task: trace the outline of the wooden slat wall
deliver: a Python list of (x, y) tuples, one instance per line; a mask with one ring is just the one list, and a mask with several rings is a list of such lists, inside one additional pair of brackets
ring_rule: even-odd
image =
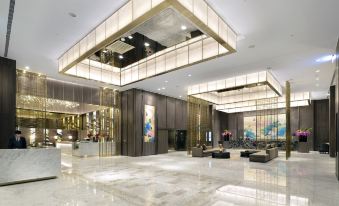
[(0, 149), (6, 149), (8, 146), (8, 141), (10, 137), (14, 135), (15, 127), (15, 123), (16, 101), (16, 61), (6, 58), (0, 57), (0, 129), (1, 133), (0, 140)]
[[(127, 91), (122, 92), (122, 106), (122, 155), (134, 156), (155, 155), (153, 154), (163, 153), (168, 151), (168, 130), (186, 130), (186, 122), (187, 106), (185, 101), (137, 89), (132, 89)], [(147, 143), (143, 142), (143, 124), (144, 106), (149, 105), (155, 106), (156, 114), (156, 143)]]

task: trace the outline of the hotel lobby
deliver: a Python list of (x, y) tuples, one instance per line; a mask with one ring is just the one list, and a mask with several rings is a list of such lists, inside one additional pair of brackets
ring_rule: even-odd
[(0, 206), (31, 205), (67, 205), (71, 206), (100, 205), (203, 205), (220, 206), (227, 205), (336, 206), (339, 201), (339, 76), (339, 26), (336, 21), (339, 17), (339, 2), (334, 0), (280, 0), (274, 1), (246, 0), (104, 0), (97, 2), (88, 0), (30, 1), (2, 0), (0, 5), (0, 126), (2, 133), (0, 140)]

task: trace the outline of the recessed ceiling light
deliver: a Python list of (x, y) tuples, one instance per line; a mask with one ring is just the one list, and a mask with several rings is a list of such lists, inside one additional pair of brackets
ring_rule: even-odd
[(316, 80), (319, 81), (319, 77), (316, 77)]
[(316, 87), (319, 87), (319, 84), (317, 82)]
[(133, 36), (129, 35), (128, 37), (129, 39), (133, 39)]
[(179, 96), (179, 98), (182, 98), (182, 96)]
[(186, 25), (182, 25), (181, 28), (181, 30), (186, 30), (187, 28), (187, 26)]
[(162, 88), (158, 88), (159, 92), (161, 89)]
[(78, 16), (74, 13), (72, 12), (67, 13), (70, 14), (68, 15), (74, 18)]
[(163, 87), (161, 88), (164, 90), (167, 88)]
[(119, 59), (123, 59), (124, 58), (123, 55), (119, 55)]
[(123, 41), (124, 43), (125, 39), (124, 36), (123, 38), (122, 36), (121, 41)]
[(25, 69), (28, 70), (31, 68), (29, 66), (25, 66)]
[(314, 72), (319, 73), (320, 71), (320, 69), (318, 69)]
[(147, 47), (151, 45), (147, 42), (146, 42), (143, 44)]
[(188, 77), (191, 77), (193, 75), (189, 74), (188, 73)]
[(166, 81), (165, 79), (165, 83), (168, 83), (167, 79)]

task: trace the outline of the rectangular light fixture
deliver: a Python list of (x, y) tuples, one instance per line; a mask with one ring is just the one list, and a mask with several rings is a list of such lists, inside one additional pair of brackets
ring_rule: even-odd
[[(69, 49), (58, 59), (59, 69), (60, 73), (87, 79), (95, 80), (115, 85), (122, 86), (148, 78), (188, 66), (212, 59), (217, 57), (236, 52), (236, 47), (237, 35), (231, 27), (203, 0), (130, 0), (116, 12), (105, 20), (78, 42)], [(115, 68), (111, 65), (99, 62), (95, 63), (95, 60), (91, 59), (92, 63), (84, 63), (90, 56), (106, 47), (127, 34), (132, 30), (158, 14), (162, 11), (169, 8), (175, 10), (202, 31), (204, 35), (197, 36), (169, 47), (164, 50), (157, 52), (130, 65), (123, 67)], [(181, 27), (180, 22), (178, 26)]]
[[(256, 100), (244, 101), (236, 102), (225, 104), (216, 105), (216, 110), (228, 113), (245, 112), (250, 111), (265, 110), (274, 109), (285, 108), (286, 106), (285, 96), (280, 97), (267, 99)], [(299, 93), (291, 93), (291, 107), (308, 106), (310, 105), (310, 93), (308, 92), (301, 92)]]

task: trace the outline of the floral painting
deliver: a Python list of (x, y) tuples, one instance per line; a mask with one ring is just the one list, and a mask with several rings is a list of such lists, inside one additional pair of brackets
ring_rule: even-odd
[(144, 142), (155, 142), (155, 106), (145, 105), (144, 112)]
[(268, 115), (256, 116), (244, 117), (244, 138), (246, 138), (254, 140), (268, 140), (266, 139), (272, 140), (285, 139), (286, 133), (286, 119), (285, 114), (280, 114), (276, 115)]

